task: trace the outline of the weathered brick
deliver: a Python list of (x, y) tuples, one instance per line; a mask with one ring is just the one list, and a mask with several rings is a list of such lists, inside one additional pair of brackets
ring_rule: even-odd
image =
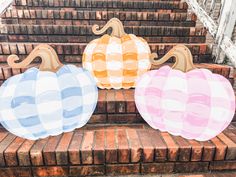
[(191, 146), (188, 142), (188, 141), (183, 138), (179, 136), (172, 136), (173, 138), (179, 146), (179, 153), (178, 160), (181, 161), (188, 161), (190, 160)]
[(152, 138), (149, 135), (149, 134), (148, 130), (144, 130), (140, 129), (142, 130), (138, 130), (138, 134), (140, 139), (141, 145), (142, 143), (143, 155), (143, 161), (146, 162), (153, 162), (154, 160), (154, 151), (155, 149), (152, 142)]
[(223, 143), (227, 145), (227, 151), (225, 159), (228, 160), (235, 160), (236, 158), (236, 143), (234, 142), (224, 134), (222, 133), (217, 136)]
[(105, 162), (105, 133), (104, 129), (96, 131), (95, 130), (94, 141), (93, 151), (94, 155), (94, 164), (104, 164)]
[(85, 131), (84, 134), (84, 136), (80, 151), (81, 151), (81, 154), (82, 164), (92, 164), (93, 162), (93, 155), (92, 150), (94, 139), (94, 131)]
[(110, 90), (109, 93), (108, 91), (106, 96), (107, 102), (107, 112), (110, 113), (115, 113), (116, 109), (116, 104), (114, 100), (115, 100), (115, 91), (114, 90)]
[(164, 163), (142, 163), (141, 166), (141, 172), (144, 174), (159, 174), (172, 173), (174, 170), (174, 163), (168, 162)]
[(203, 145), (202, 160), (203, 161), (209, 161), (213, 160), (215, 151), (215, 145), (209, 141), (205, 141), (200, 143)]
[(192, 146), (191, 157), (191, 161), (201, 161), (202, 157), (203, 147), (198, 141), (194, 140), (188, 140), (189, 144)]
[(139, 164), (109, 164), (111, 165), (106, 165), (106, 174), (109, 175), (125, 175), (134, 174), (138, 174), (140, 169)]
[(30, 157), (32, 165), (36, 166), (43, 165), (44, 165), (43, 158), (43, 156), (42, 151), (48, 140), (48, 138), (43, 138), (45, 139), (41, 139), (35, 142), (35, 143), (31, 149), (30, 152)]
[(170, 134), (163, 132), (162, 131), (161, 135), (163, 138), (168, 148), (168, 160), (171, 161), (176, 161), (179, 153), (179, 147), (174, 141), (170, 135)]
[(16, 166), (18, 165), (17, 154), (18, 153), (16, 153), (18, 149), (25, 140), (25, 139), (18, 137), (15, 139), (14, 139), (12, 143), (8, 146), (4, 152), (5, 159), (7, 167), (8, 166)]
[(116, 138), (115, 129), (107, 129), (105, 135), (106, 133), (106, 138), (105, 142), (107, 143), (105, 145), (106, 163), (116, 163), (118, 161), (117, 154), (117, 145)]
[(83, 130), (77, 129), (77, 131), (76, 129), (72, 138), (70, 146), (68, 147), (69, 159), (70, 163), (74, 165), (78, 164), (82, 164), (81, 163), (80, 147), (82, 143), (83, 135)]
[(135, 129), (127, 129), (126, 131), (129, 144), (129, 145), (131, 152), (131, 162), (139, 162), (141, 160), (142, 150), (142, 146), (139, 139), (137, 132)]
[(207, 162), (181, 162), (183, 163), (179, 162), (176, 162), (175, 164), (174, 171), (177, 173), (187, 173), (202, 172), (208, 171), (208, 169), (209, 163)]
[(117, 137), (118, 153), (118, 159), (119, 163), (128, 163), (130, 158), (130, 153), (128, 141), (126, 133), (126, 131), (122, 129), (117, 129)]
[(161, 136), (160, 132), (156, 130), (149, 130), (149, 135), (152, 139), (152, 143), (153, 143), (155, 150), (155, 160), (156, 162), (160, 161), (164, 161), (167, 160), (167, 154), (168, 152), (166, 143), (164, 141)]
[(226, 153), (227, 147), (221, 140), (216, 137), (212, 139), (211, 140), (216, 147), (214, 160), (224, 160)]
[(87, 165), (85, 166), (71, 166), (69, 169), (69, 175), (72, 176), (87, 176), (100, 175), (104, 175), (105, 173), (105, 167), (102, 165)]
[(69, 173), (68, 171), (68, 167), (54, 166), (47, 166), (45, 167), (32, 167), (33, 175), (36, 176), (44, 177), (53, 176), (67, 177)]
[(35, 142), (36, 141), (29, 140), (25, 140), (25, 141), (18, 150), (17, 153), (19, 164), (21, 166), (30, 166), (31, 162), (30, 161), (30, 157), (29, 152), (31, 148)]
[(56, 159), (56, 157), (55, 150), (59, 141), (60, 141), (61, 135), (56, 136), (50, 137), (47, 143), (43, 149), (43, 156), (45, 164), (46, 165), (55, 165), (57, 164)]
[(13, 142), (16, 137), (12, 134), (8, 134), (0, 143), (0, 166), (4, 166), (6, 165), (4, 156), (4, 152), (7, 147)]

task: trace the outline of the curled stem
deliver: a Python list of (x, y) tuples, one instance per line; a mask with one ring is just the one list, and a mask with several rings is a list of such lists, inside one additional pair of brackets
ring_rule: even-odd
[(171, 49), (167, 54), (160, 59), (156, 60), (154, 59), (158, 57), (157, 54), (151, 54), (150, 60), (153, 65), (160, 65), (164, 63), (172, 57), (176, 58), (175, 59), (175, 62), (172, 68), (175, 69), (179, 70), (183, 72), (187, 72), (191, 70), (196, 68), (193, 63), (193, 58), (191, 53), (189, 49), (184, 45), (177, 45)]
[(42, 45), (38, 45), (23, 61), (17, 63), (18, 60), (19, 62), (19, 57), (16, 55), (11, 55), (7, 58), (7, 62), (10, 67), (15, 68), (26, 68), (36, 57), (40, 57), (42, 61), (39, 68), (40, 71), (50, 71), (55, 72), (60, 69), (63, 65), (59, 60), (59, 59), (54, 49), (50, 46), (46, 44), (40, 44)]
[(92, 30), (94, 34), (98, 35), (102, 34), (107, 31), (107, 29), (111, 27), (112, 29), (111, 37), (112, 36), (114, 36), (119, 38), (126, 34), (124, 30), (124, 27), (121, 21), (117, 18), (113, 18), (109, 20), (103, 28), (99, 30), (99, 26), (97, 25), (93, 25)]

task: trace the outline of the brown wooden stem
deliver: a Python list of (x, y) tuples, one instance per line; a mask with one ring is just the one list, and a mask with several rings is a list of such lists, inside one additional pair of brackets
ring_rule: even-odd
[(111, 27), (112, 29), (111, 37), (112, 36), (114, 36), (119, 38), (126, 34), (124, 30), (124, 28), (122, 22), (117, 18), (113, 18), (109, 20), (103, 28), (99, 30), (99, 26), (97, 25), (93, 25), (92, 30), (94, 34), (98, 35), (102, 34), (107, 31), (107, 29)]
[(186, 46), (182, 45), (178, 45), (174, 47), (165, 55), (165, 56), (158, 60), (154, 60), (156, 57), (157, 59), (157, 54), (151, 54), (150, 60), (152, 64), (156, 65), (160, 65), (164, 63), (172, 57), (176, 58), (175, 59), (175, 62), (173, 66), (171, 67), (174, 69), (180, 70), (183, 72), (187, 72), (191, 70), (196, 68), (193, 63), (193, 59), (192, 55), (190, 51)]
[(15, 55), (10, 55), (7, 59), (8, 65), (13, 68), (26, 68), (36, 57), (40, 57), (42, 61), (39, 68), (40, 71), (50, 71), (55, 72), (59, 70), (63, 65), (59, 60), (59, 59), (54, 49), (50, 46), (46, 44), (40, 44), (42, 45), (38, 45), (23, 61), (17, 63), (16, 61), (19, 61), (19, 57)]

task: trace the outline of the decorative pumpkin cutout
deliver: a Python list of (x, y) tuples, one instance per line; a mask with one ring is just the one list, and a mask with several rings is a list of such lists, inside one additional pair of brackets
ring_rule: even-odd
[(98, 87), (104, 89), (104, 88), (109, 89), (113, 88), (116, 89), (124, 88), (127, 89), (135, 86), (136, 78), (140, 76), (144, 73), (149, 70), (151, 66), (150, 59), (153, 55), (151, 55), (149, 46), (147, 42), (142, 38), (136, 36), (132, 34), (127, 34), (124, 32), (124, 28), (120, 20), (116, 18), (112, 18), (101, 30), (98, 30), (99, 26), (95, 24), (92, 28), (93, 33), (97, 35), (104, 33), (107, 29), (111, 27), (112, 31), (111, 35), (106, 34), (101, 37), (90, 42), (86, 47), (83, 56), (83, 67), (90, 71), (95, 78), (97, 82)]
[(16, 135), (25, 138), (33, 140), (40, 138), (44, 138), (50, 135), (57, 135), (63, 132), (67, 132), (85, 125), (90, 118), (95, 108), (97, 101), (98, 93), (95, 81), (88, 71), (73, 65), (63, 65), (61, 64), (55, 51), (49, 45), (38, 45), (26, 59), (19, 63), (14, 62), (20, 59), (15, 55), (8, 56), (8, 64), (13, 68), (20, 68), (25, 67), (31, 63), (36, 57), (41, 57), (42, 61), (39, 69), (35, 68), (29, 68), (26, 72), (9, 78), (0, 88), (0, 122), (7, 130)]
[(150, 71), (141, 76), (137, 83), (135, 91), (135, 100), (137, 108), (142, 116), (151, 127), (163, 131), (167, 131), (174, 135), (180, 135), (188, 139), (195, 139), (201, 141), (208, 140), (214, 137), (223, 131), (230, 123), (235, 112), (235, 99), (234, 92), (231, 85), (227, 79), (220, 75), (214, 74), (210, 71), (205, 69), (196, 69), (193, 64), (191, 53), (188, 48), (182, 45), (180, 45), (175, 47), (161, 59), (153, 62), (153, 63), (158, 65), (163, 63), (171, 57), (175, 57), (176, 62), (171, 69), (169, 66), (164, 66), (157, 70)]

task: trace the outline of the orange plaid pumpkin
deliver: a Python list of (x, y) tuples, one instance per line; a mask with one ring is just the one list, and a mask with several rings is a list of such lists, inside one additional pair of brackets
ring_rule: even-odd
[(93, 33), (97, 35), (104, 33), (107, 29), (111, 27), (112, 31), (111, 35), (106, 34), (99, 38), (92, 41), (87, 45), (83, 54), (83, 67), (90, 71), (95, 78), (97, 82), (97, 87), (104, 89), (104, 88), (109, 89), (113, 88), (116, 89), (124, 88), (127, 89), (135, 86), (136, 78), (149, 70), (151, 66), (150, 58), (152, 55), (148, 44), (143, 38), (135, 36), (134, 34), (125, 34), (123, 25), (120, 20), (116, 18), (112, 18), (100, 31), (98, 25), (94, 25), (92, 28)]

